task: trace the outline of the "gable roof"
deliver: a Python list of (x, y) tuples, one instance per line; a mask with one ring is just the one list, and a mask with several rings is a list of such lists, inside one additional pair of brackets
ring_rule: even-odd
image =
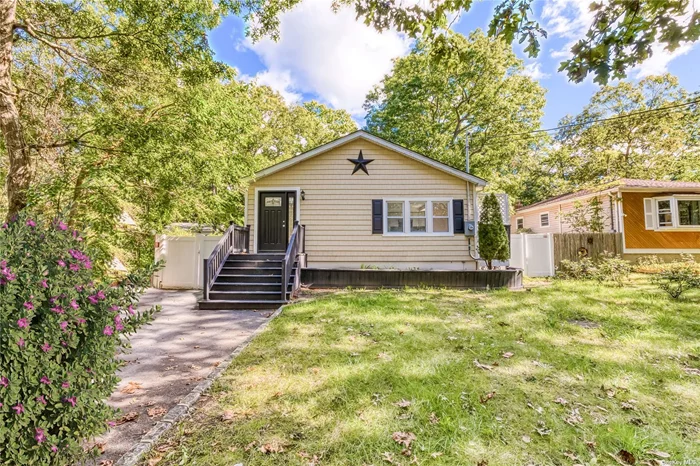
[(700, 182), (673, 181), (657, 180), (648, 180), (621, 178), (619, 180), (594, 187), (556, 196), (515, 209), (517, 213), (555, 203), (559, 203), (568, 200), (576, 199), (581, 197), (597, 195), (616, 190), (620, 188), (645, 189), (657, 190), (662, 189), (666, 189), (670, 190), (679, 189), (688, 190), (686, 189), (700, 190)]
[(362, 130), (359, 130), (281, 162), (271, 166), (256, 173), (250, 180), (256, 180), (280, 171), (347, 143), (359, 139), (363, 139), (422, 163), (461, 179), (482, 186), (487, 186), (487, 181), (464, 171), (456, 169), (443, 163), (408, 149)]

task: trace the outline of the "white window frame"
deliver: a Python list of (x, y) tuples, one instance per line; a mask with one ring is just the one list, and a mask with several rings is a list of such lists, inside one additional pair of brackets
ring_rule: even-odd
[[(516, 220), (516, 231), (522, 229), (524, 229), (524, 217), (517, 217)], [(522, 225), (517, 225), (520, 223), (522, 223)]]
[[(543, 228), (550, 228), (551, 226), (551, 220), (550, 213), (548, 212), (542, 212), (539, 217), (540, 219), (540, 227)], [(544, 225), (542, 220), (545, 215), (547, 216), (547, 225)]]
[[(681, 225), (678, 207), (678, 201), (683, 200), (695, 200), (700, 201), (700, 195), (673, 195), (671, 196), (663, 196), (659, 197), (645, 198), (643, 202), (647, 200), (651, 200), (653, 223), (653, 228), (648, 228), (647, 222), (645, 221), (645, 228), (657, 231), (692, 230), (696, 230), (700, 229), (700, 225)], [(668, 226), (663, 226), (659, 225), (659, 214), (658, 203), (662, 201), (670, 201), (672, 225)], [(645, 218), (648, 213), (646, 206), (643, 204)]]
[[(413, 197), (411, 198), (391, 198), (383, 200), (383, 236), (454, 236), (454, 226), (453, 199), (449, 198), (427, 198)], [(426, 202), (426, 232), (410, 232), (410, 202)], [(403, 215), (403, 232), (388, 232), (388, 202), (404, 202)], [(446, 202), (448, 207), (448, 232), (433, 232), (433, 202)]]

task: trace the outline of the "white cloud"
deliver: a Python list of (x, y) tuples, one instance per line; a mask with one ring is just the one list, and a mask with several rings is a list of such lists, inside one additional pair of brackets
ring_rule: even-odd
[(594, 15), (589, 8), (591, 0), (551, 0), (544, 3), (541, 15), (542, 22), (550, 37), (560, 37), (568, 40), (566, 44), (560, 49), (551, 50), (551, 57), (557, 59), (569, 57), (571, 48), (577, 40), (583, 37), (593, 21)]
[(247, 47), (256, 52), (267, 69), (257, 76), (259, 82), (268, 84), (292, 99), (303, 92), (317, 95), (319, 99), (337, 108), (346, 109), (356, 116), (363, 114), (362, 107), (366, 94), (393, 67), (390, 59), (407, 54), (411, 42), (395, 31), (380, 33), (356, 20), (354, 12), (346, 8), (334, 14), (326, 0), (306, 0), (281, 17), (279, 42), (266, 38), (257, 43), (247, 42)]
[(541, 68), (541, 63), (537, 62), (532, 63), (528, 64), (524, 67), (523, 74), (530, 77), (535, 80), (545, 79), (550, 77), (551, 75), (542, 71)]
[(289, 104), (297, 103), (301, 101), (302, 97), (300, 93), (293, 91), (294, 86), (292, 78), (288, 70), (277, 70), (273, 71), (267, 70), (258, 73), (254, 76), (242, 75), (241, 79), (246, 82), (254, 81), (258, 84), (268, 86), (279, 93), (285, 101)]
[(668, 66), (672, 60), (688, 53), (692, 50), (694, 44), (685, 43), (672, 52), (666, 50), (662, 44), (656, 44), (652, 45), (652, 55), (639, 65), (632, 70), (633, 75), (637, 78), (641, 78), (652, 75), (657, 75), (662, 74), (668, 71)]

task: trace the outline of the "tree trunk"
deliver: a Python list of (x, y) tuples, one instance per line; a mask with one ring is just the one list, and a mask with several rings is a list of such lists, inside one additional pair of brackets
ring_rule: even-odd
[(9, 161), (9, 168), (7, 178), (8, 212), (8, 220), (26, 206), (26, 196), (31, 178), (31, 163), (28, 149), (23, 136), (19, 113), (15, 103), (16, 94), (13, 87), (11, 74), (13, 37), (16, 11), (16, 0), (0, 0), (0, 128), (2, 132)]

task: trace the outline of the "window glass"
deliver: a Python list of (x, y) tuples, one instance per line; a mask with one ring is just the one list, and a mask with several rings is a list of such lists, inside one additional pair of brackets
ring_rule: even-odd
[(447, 201), (432, 201), (433, 227), (433, 233), (440, 233), (449, 232), (449, 209)]
[(516, 228), (519, 229), (523, 229), (524, 225), (524, 219), (522, 218), (518, 218), (516, 221)]
[(426, 205), (426, 201), (410, 201), (410, 232), (427, 232)]
[(657, 207), (658, 223), (659, 227), (673, 227), (673, 222), (671, 206), (671, 200), (657, 200)]
[(700, 226), (700, 199), (696, 200), (678, 200), (678, 213), (680, 225), (691, 226)]
[(280, 197), (266, 197), (265, 200), (265, 206), (268, 207), (280, 207), (282, 204), (282, 198)]
[(404, 202), (387, 202), (387, 231), (395, 233), (404, 231), (403, 216)]
[(288, 239), (292, 237), (295, 215), (295, 196), (290, 194), (287, 198), (288, 202), (287, 222), (288, 228), (287, 227), (288, 233)]
[(543, 214), (541, 214), (540, 219), (541, 225), (542, 227), (546, 227), (549, 226), (549, 214), (547, 213)]

